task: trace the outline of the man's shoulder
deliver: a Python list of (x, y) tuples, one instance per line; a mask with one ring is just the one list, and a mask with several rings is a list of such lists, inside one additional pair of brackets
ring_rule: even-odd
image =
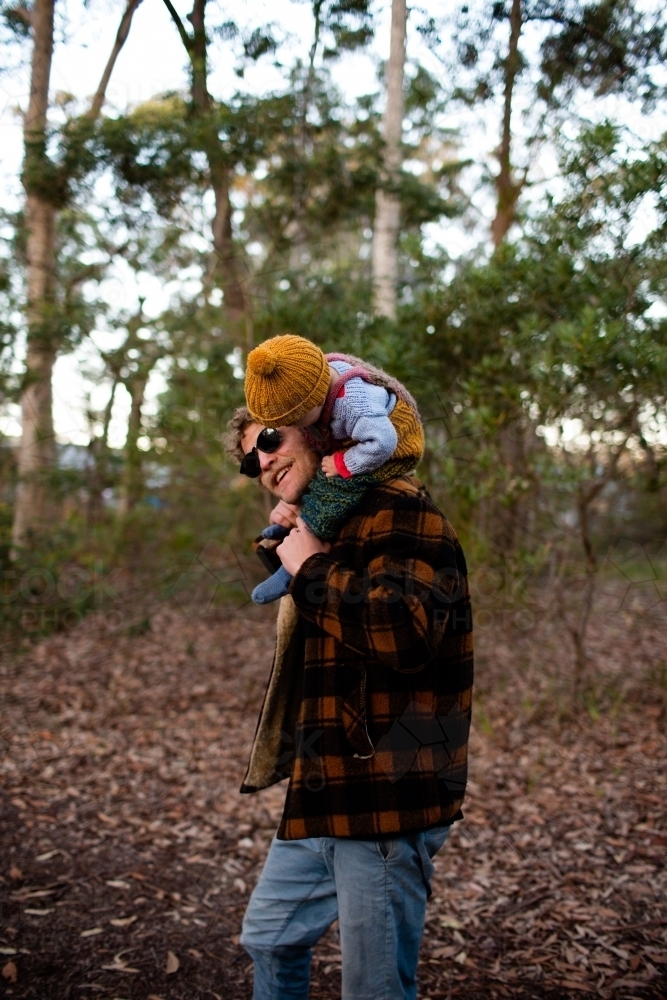
[(408, 529), (418, 535), (447, 537), (454, 541), (456, 537), (453, 527), (431, 497), (424, 485), (414, 476), (401, 476), (381, 482), (367, 493), (358, 510), (357, 516), (366, 522), (366, 526), (357, 524), (350, 529), (362, 537), (365, 533), (365, 526), (369, 530), (377, 529), (391, 531), (400, 527), (404, 530)]
[(446, 517), (439, 509), (421, 481), (412, 475), (404, 475), (381, 482), (368, 493), (367, 497), (369, 510), (386, 508), (430, 509), (438, 513), (442, 518)]

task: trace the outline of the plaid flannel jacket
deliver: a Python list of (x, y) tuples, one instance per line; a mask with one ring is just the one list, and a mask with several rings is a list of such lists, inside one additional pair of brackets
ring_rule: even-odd
[(281, 840), (325, 836), (368, 837), (405, 833), (448, 823), (459, 817), (465, 790), (473, 672), (472, 622), (465, 559), (452, 527), (416, 479), (402, 476), (370, 491), (340, 533), (330, 553), (311, 556), (296, 575), (279, 613), (276, 653), (242, 792), (252, 792), (290, 776), (283, 818), (277, 835)]

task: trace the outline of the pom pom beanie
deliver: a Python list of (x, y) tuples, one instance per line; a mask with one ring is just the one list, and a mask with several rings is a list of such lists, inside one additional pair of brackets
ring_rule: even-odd
[(323, 405), (326, 399), (330, 381), (330, 368), (324, 353), (313, 343), (302, 337), (288, 334), (269, 339), (250, 352), (247, 359), (245, 382), (245, 391), (247, 406), (253, 418), (267, 427), (290, 426), (301, 419), (313, 408)]

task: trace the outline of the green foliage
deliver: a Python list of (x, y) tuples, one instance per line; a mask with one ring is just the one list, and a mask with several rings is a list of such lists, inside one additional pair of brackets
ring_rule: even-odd
[[(419, 310), (435, 329), (431, 348), (447, 398), (443, 420), (448, 472), (452, 477), (446, 489), (460, 511), (480, 510), (495, 498), (520, 517), (524, 528), (538, 535), (537, 525), (567, 515), (589, 496), (591, 500), (615, 478), (629, 485), (635, 470), (651, 464), (655, 488), (661, 479), (655, 452), (665, 453), (649, 429), (664, 408), (667, 391), (667, 322), (653, 305), (665, 297), (664, 203), (654, 199), (654, 223), (638, 241), (635, 218), (650, 193), (665, 190), (665, 142), (653, 144), (638, 155), (627, 157), (619, 131), (604, 125), (586, 132), (563, 153), (563, 171), (569, 186), (563, 198), (527, 222), (525, 236), (513, 244), (504, 244), (488, 263), (467, 263), (449, 284), (426, 291)], [(576, 426), (575, 440), (568, 444), (568, 433)], [(531, 528), (526, 503), (535, 515)], [(455, 472), (465, 467), (465, 482)], [(545, 448), (544, 434), (553, 444)]]
[(374, 31), (369, 0), (335, 0), (331, 2), (324, 0), (312, 0), (313, 13), (318, 25), (318, 33), (326, 36), (322, 55), (326, 59), (337, 58), (342, 51), (352, 51), (365, 45), (372, 39)]
[(542, 77), (541, 93), (552, 98), (561, 87), (571, 93), (576, 86), (590, 89), (598, 96), (623, 92), (641, 100), (645, 107), (650, 107), (664, 95), (664, 87), (658, 82), (656, 70), (664, 62), (667, 42), (667, 22), (662, 11), (648, 12), (631, 0), (601, 0), (601, 2), (579, 5), (575, 17), (561, 17), (562, 28), (545, 39), (542, 48)]

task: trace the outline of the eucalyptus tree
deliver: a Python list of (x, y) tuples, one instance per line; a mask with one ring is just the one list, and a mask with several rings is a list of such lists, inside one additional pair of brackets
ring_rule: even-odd
[(59, 216), (71, 202), (74, 184), (93, 166), (85, 149), (85, 142), (101, 112), (111, 76), (119, 54), (128, 36), (133, 16), (141, 0), (129, 0), (121, 18), (115, 41), (89, 108), (81, 115), (69, 118), (62, 129), (56, 130), (49, 120), (52, 60), (54, 49), (54, 14), (57, 0), (34, 0), (33, 4), (5, 4), (2, 9), (4, 20), (18, 41), (28, 40), (32, 43), (29, 102), (23, 117), (24, 153), (22, 180), (25, 196), (24, 219), (26, 255), (25, 280), (25, 323), (27, 334), (25, 370), (21, 392), (22, 434), (18, 460), (18, 478), (13, 529), (14, 547), (22, 546), (51, 523), (54, 510), (54, 499), (51, 481), (55, 466), (55, 448), (52, 407), (52, 376), (55, 360), (66, 339), (68, 319), (58, 307), (58, 271), (57, 248)]
[(294, 211), (290, 226), (291, 254), (291, 268), (297, 281), (303, 286), (298, 274), (311, 259), (307, 221), (307, 203), (311, 200), (312, 186), (312, 149), (317, 140), (320, 124), (327, 123), (319, 115), (322, 91), (326, 86), (322, 71), (323, 67), (345, 53), (364, 48), (374, 36), (374, 30), (370, 0), (311, 0), (312, 38), (306, 66), (298, 64), (291, 74), (297, 100), (295, 108), (296, 119), (298, 123), (297, 140), (293, 145), (294, 195)]
[[(219, 22), (209, 29), (206, 22), (208, 0), (193, 0), (192, 11), (187, 16), (192, 30), (187, 29), (170, 0), (164, 0), (182, 41), (189, 61), (191, 78), (190, 113), (198, 125), (200, 146), (208, 161), (210, 183), (215, 199), (215, 213), (212, 223), (213, 245), (218, 265), (228, 321), (233, 330), (244, 326), (245, 338), (235, 339), (246, 348), (251, 347), (253, 340), (250, 294), (251, 270), (233, 235), (231, 189), (234, 182), (237, 163), (226, 154), (224, 131), (219, 118), (225, 114), (225, 105), (210, 95), (208, 85), (211, 40), (217, 35), (228, 41), (241, 40), (243, 61), (254, 61), (278, 47), (271, 25), (257, 27), (243, 35), (234, 21)], [(292, 243), (298, 257), (306, 253), (305, 208), (307, 197), (305, 177), (309, 138), (312, 128), (308, 121), (316, 83), (318, 56), (329, 60), (344, 51), (364, 45), (372, 35), (368, 0), (312, 0), (313, 36), (305, 69), (297, 86), (293, 127), (300, 137), (294, 149), (294, 209), (292, 221)], [(263, 141), (257, 121), (256, 146), (261, 149)]]
[[(249, 298), (243, 257), (239, 252), (233, 239), (232, 220), (233, 209), (230, 193), (234, 178), (235, 163), (227, 154), (221, 132), (223, 128), (219, 113), (220, 107), (209, 92), (209, 46), (211, 38), (206, 22), (207, 0), (193, 0), (192, 11), (186, 16), (191, 25), (188, 29), (170, 0), (164, 0), (185, 49), (190, 69), (189, 119), (193, 127), (190, 132), (193, 148), (203, 153), (208, 164), (208, 180), (214, 196), (215, 208), (211, 226), (216, 268), (224, 296), (227, 319), (233, 338), (249, 347), (253, 344), (252, 312)], [(274, 47), (273, 39), (260, 33), (246, 43), (246, 53), (252, 58), (257, 58)], [(228, 21), (219, 26), (219, 34), (227, 38), (233, 38), (237, 32), (236, 24)]]
[(398, 240), (400, 216), (400, 200), (396, 189), (402, 158), (401, 146), (404, 112), (404, 80), (407, 16), (406, 0), (392, 0), (390, 47), (389, 59), (386, 65), (386, 102), (382, 128), (384, 144), (382, 182), (376, 193), (373, 247), (373, 274), (374, 312), (391, 320), (396, 320), (397, 285), (398, 281)]

